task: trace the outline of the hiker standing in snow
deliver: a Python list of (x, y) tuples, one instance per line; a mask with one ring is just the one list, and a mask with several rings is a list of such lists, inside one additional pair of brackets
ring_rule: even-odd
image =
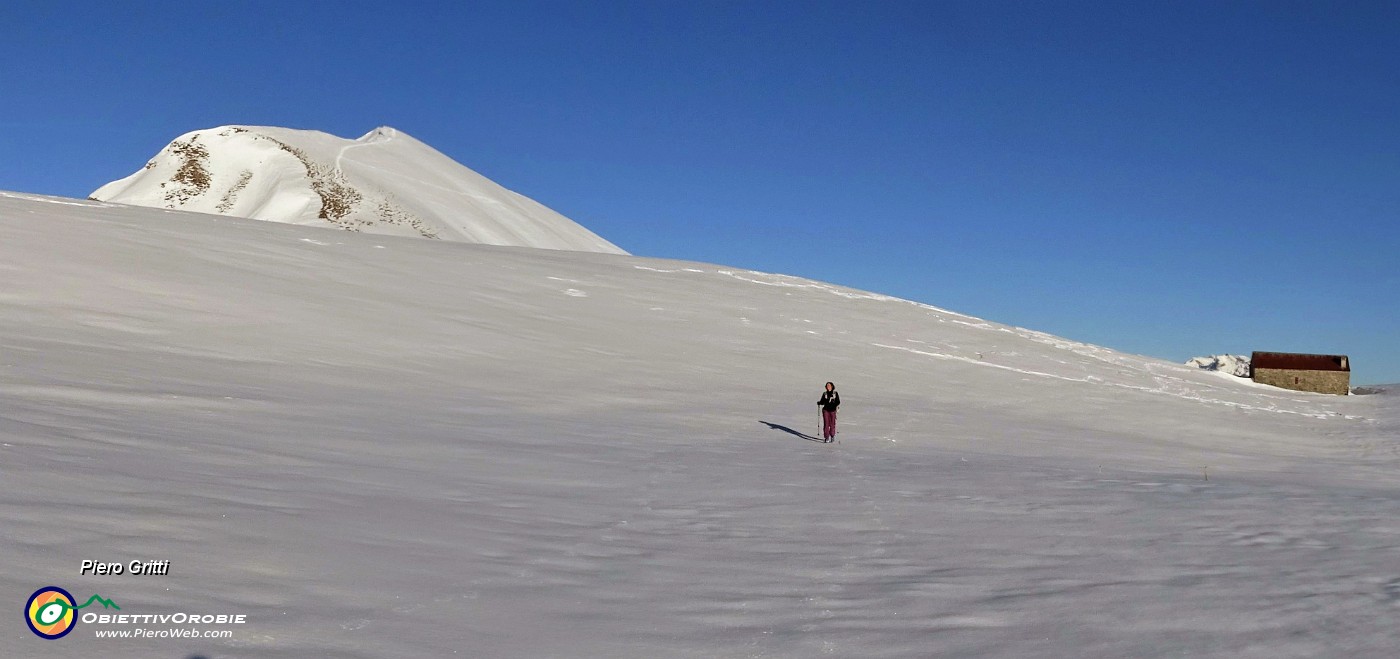
[(837, 410), (840, 404), (840, 398), (832, 382), (826, 382), (825, 390), (818, 402), (821, 409), (823, 438), (825, 442), (832, 442), (836, 434), (836, 426)]

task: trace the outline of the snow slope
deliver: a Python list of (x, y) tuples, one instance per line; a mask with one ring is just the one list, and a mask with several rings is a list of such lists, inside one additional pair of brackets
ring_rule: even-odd
[(132, 175), (98, 188), (91, 199), (159, 208), (178, 209), (306, 225), (331, 226), (374, 234), (415, 236), (465, 242), (624, 254), (621, 249), (553, 210), (502, 187), (408, 135), (385, 126), (353, 141), (320, 132), (270, 127), (226, 126), (183, 134)]
[[(1147, 359), (832, 284), (711, 265), (609, 255), (409, 240), (92, 202), (0, 193), (0, 555), (0, 597), (17, 608), (41, 585), (113, 599), (125, 614), (225, 612), (247, 615), (229, 639), (96, 639), (97, 623), (45, 642), (13, 618), (0, 626), (0, 656), (105, 657), (1127, 657), (1389, 657), (1400, 644), (1400, 450), (1400, 399), (1393, 395), (1333, 397), (1253, 387), (1182, 365)], [(817, 395), (827, 379), (842, 391), (841, 444), (815, 444)], [(79, 576), (81, 560), (172, 560), (169, 576)]]

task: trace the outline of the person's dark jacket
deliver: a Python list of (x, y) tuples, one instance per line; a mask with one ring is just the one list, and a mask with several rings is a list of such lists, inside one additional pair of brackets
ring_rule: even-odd
[(840, 398), (838, 393), (834, 390), (823, 393), (818, 403), (824, 411), (836, 411), (840, 404)]

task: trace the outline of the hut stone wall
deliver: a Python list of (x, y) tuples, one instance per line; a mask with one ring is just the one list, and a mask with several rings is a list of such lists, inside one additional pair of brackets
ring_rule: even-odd
[(1349, 393), (1349, 371), (1327, 371), (1254, 368), (1253, 378), (1255, 382), (1288, 389), (1321, 393), (1345, 395)]

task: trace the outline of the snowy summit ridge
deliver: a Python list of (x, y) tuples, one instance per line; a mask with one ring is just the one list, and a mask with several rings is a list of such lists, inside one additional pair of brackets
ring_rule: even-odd
[(484, 244), (623, 254), (623, 250), (559, 213), (503, 187), (406, 134), (389, 127), (380, 127), (353, 141), (321, 132), (271, 127), (225, 126), (190, 132), (175, 139), (136, 173), (98, 188), (91, 196), (93, 200), (236, 216), (301, 225), (330, 226), (367, 233), (421, 237)]
[(1184, 363), (1188, 366), (1195, 366), (1203, 370), (1223, 373), (1243, 378), (1249, 378), (1251, 374), (1251, 359), (1247, 356), (1220, 354), (1193, 358)]

